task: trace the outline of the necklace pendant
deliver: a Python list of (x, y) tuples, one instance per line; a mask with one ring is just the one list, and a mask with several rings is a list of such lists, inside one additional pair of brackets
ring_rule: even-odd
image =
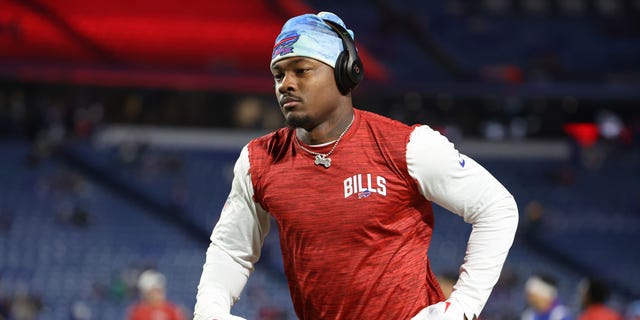
[(330, 168), (329, 167), (331, 164), (331, 158), (327, 158), (326, 156), (322, 154), (317, 154), (319, 155), (316, 155), (314, 162), (315, 165), (322, 165), (326, 168)]

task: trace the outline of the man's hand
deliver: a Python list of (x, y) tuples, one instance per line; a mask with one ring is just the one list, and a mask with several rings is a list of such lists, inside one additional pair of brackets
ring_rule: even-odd
[(462, 310), (457, 306), (455, 304), (448, 301), (444, 301), (427, 307), (421, 310), (418, 314), (414, 316), (411, 320), (467, 320)]

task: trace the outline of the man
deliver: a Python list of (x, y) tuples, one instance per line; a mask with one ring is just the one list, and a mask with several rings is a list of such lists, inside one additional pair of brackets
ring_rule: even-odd
[(166, 280), (164, 275), (154, 270), (146, 270), (139, 276), (138, 283), (138, 287), (141, 297), (141, 301), (136, 304), (129, 310), (128, 320), (155, 320), (159, 319), (166, 320), (184, 320), (185, 318), (181, 310), (166, 299)]
[(573, 319), (570, 314), (569, 309), (561, 303), (558, 298), (558, 292), (556, 282), (551, 276), (545, 275), (531, 275), (525, 284), (525, 292), (526, 298), (529, 308), (522, 313), (522, 320), (569, 320)]
[(609, 296), (608, 286), (603, 281), (594, 279), (586, 279), (581, 283), (580, 292), (581, 302), (583, 310), (577, 320), (622, 320), (622, 316), (613, 309), (607, 306), (606, 303)]
[[(231, 192), (213, 231), (199, 286), (194, 314), (197, 320), (238, 319), (230, 314), (230, 308), (238, 298), (259, 256), (263, 240), (269, 230), (270, 215), (277, 221), (285, 270), (296, 315), (302, 319), (473, 319), (480, 313), (498, 277), (515, 234), (518, 217), (515, 201), (506, 189), (475, 161), (459, 153), (448, 140), (427, 126), (411, 126), (352, 107), (351, 91), (362, 77), (363, 70), (353, 43), (353, 34), (335, 14), (322, 12), (295, 17), (286, 22), (277, 38), (271, 61), (276, 96), (288, 126), (250, 142), (241, 152), (235, 166)], [(431, 270), (427, 255), (434, 222), (431, 201), (441, 205), (473, 224), (465, 259), (453, 293), (446, 301)]]

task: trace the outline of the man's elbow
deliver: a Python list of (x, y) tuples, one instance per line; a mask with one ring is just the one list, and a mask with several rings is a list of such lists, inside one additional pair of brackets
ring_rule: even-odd
[(505, 198), (503, 206), (503, 211), (504, 213), (502, 219), (506, 220), (505, 225), (514, 235), (517, 229), (519, 221), (519, 213), (518, 209), (517, 204), (514, 197), (510, 193), (509, 196)]

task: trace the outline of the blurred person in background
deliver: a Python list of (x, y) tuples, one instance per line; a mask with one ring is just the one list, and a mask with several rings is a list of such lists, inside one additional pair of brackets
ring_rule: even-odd
[(640, 300), (638, 300), (631, 302), (627, 307), (625, 313), (625, 320), (640, 320)]
[(166, 279), (164, 275), (154, 270), (146, 270), (140, 274), (138, 282), (138, 289), (140, 293), (141, 300), (130, 308), (127, 320), (185, 320), (184, 314), (180, 308), (167, 300), (166, 295)]
[(548, 275), (533, 275), (525, 282), (525, 292), (527, 303), (529, 307), (522, 314), (522, 320), (572, 320), (569, 309), (559, 301), (556, 280)]
[(582, 313), (579, 315), (578, 320), (622, 320), (621, 315), (613, 309), (607, 306), (606, 303), (609, 297), (609, 289), (606, 283), (602, 281), (594, 279), (586, 279), (580, 284), (579, 293), (581, 299)]
[[(518, 211), (513, 197), (493, 176), (474, 160), (458, 152), (446, 138), (428, 126), (409, 126), (373, 113), (353, 108), (351, 90), (362, 80), (363, 70), (353, 42), (353, 34), (334, 13), (323, 12), (294, 17), (285, 23), (275, 45), (270, 66), (274, 79), (275, 93), (287, 126), (250, 142), (243, 149), (235, 166), (231, 191), (212, 234), (198, 290), (194, 314), (196, 320), (241, 319), (229, 312), (238, 299), (258, 258), (273, 215), (278, 224), (285, 271), (295, 311), (299, 319), (382, 319), (449, 320), (476, 319), (483, 308), (498, 278), (514, 237), (518, 220)], [(464, 261), (452, 293), (448, 300), (439, 287), (427, 256), (434, 223), (432, 201), (460, 216), (473, 226)]]
[(8, 319), (13, 320), (33, 320), (38, 319), (43, 308), (44, 307), (42, 299), (38, 294), (32, 293), (28, 285), (21, 282), (16, 286), (15, 291), (11, 297), (7, 306), (8, 307), (9, 315)]

